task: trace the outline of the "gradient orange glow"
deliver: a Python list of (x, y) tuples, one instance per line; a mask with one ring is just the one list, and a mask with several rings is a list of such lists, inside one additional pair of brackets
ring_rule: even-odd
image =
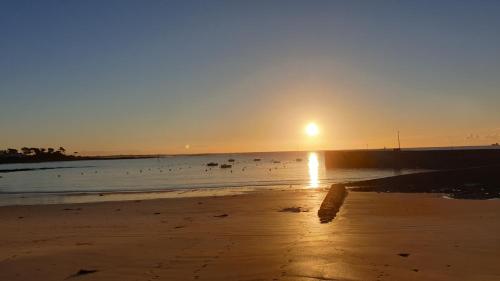
[[(197, 153), (384, 148), (397, 147), (397, 130), (401, 132), (401, 147), (489, 145), (500, 141), (500, 94), (500, 67), (497, 59), (500, 45), (498, 7), (470, 4), (453, 11), (447, 3), (428, 5), (383, 4), (367, 1), (363, 5), (350, 1), (320, 1), (312, 5), (306, 1), (284, 4), (280, 1), (236, 1), (230, 4), (190, 3), (183, 1), (160, 1), (144, 5), (135, 2), (121, 3), (118, 11), (113, 3), (74, 3), (40, 4), (35, 8), (14, 2), (5, 6), (1, 32), (0, 69), (4, 70), (0, 76), (0, 149), (28, 147), (64, 147), (69, 151), (84, 155)], [(305, 135), (304, 128), (312, 120), (320, 127)]]

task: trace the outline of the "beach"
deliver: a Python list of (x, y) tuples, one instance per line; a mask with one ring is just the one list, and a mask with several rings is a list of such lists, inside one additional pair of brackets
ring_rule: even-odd
[(500, 224), (500, 200), (463, 200), (445, 199), (440, 193), (424, 194), (361, 192), (349, 192), (336, 218), (330, 223), (321, 223), (316, 213), (327, 193), (327, 189), (283, 190), (254, 191), (239, 195), (56, 205), (10, 206), (0, 207), (0, 280), (155, 280), (499, 280)]
[(0, 31), (0, 192), (0, 281), (426, 281), (500, 281), (500, 58), (500, 1), (432, 1), (143, 1), (29, 1), (3, 1)]

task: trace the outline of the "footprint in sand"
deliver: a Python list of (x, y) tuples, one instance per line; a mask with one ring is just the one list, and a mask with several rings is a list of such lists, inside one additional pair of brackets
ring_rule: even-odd
[(214, 217), (219, 218), (224, 218), (230, 216), (227, 214), (222, 214), (220, 215), (214, 215)]
[(92, 269), (80, 269), (79, 271), (74, 274), (67, 277), (66, 279), (77, 277), (84, 275), (90, 274), (98, 272), (98, 270)]

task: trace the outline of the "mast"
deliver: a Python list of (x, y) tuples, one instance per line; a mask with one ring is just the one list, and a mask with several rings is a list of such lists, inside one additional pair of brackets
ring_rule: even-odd
[(398, 141), (398, 150), (401, 150), (400, 139), (400, 133), (398, 129), (397, 133)]

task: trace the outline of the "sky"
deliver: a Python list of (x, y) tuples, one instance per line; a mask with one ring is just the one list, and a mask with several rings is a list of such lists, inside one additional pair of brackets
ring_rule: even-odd
[[(343, 149), (394, 147), (397, 143), (396, 133), (400, 130), (402, 147), (479, 145), (500, 142), (500, 4), (495, 1), (129, 1), (0, 1), (0, 147), (63, 147), (84, 154), (138, 154)], [(320, 134), (313, 138), (304, 134), (304, 126), (313, 121), (320, 127)]]

